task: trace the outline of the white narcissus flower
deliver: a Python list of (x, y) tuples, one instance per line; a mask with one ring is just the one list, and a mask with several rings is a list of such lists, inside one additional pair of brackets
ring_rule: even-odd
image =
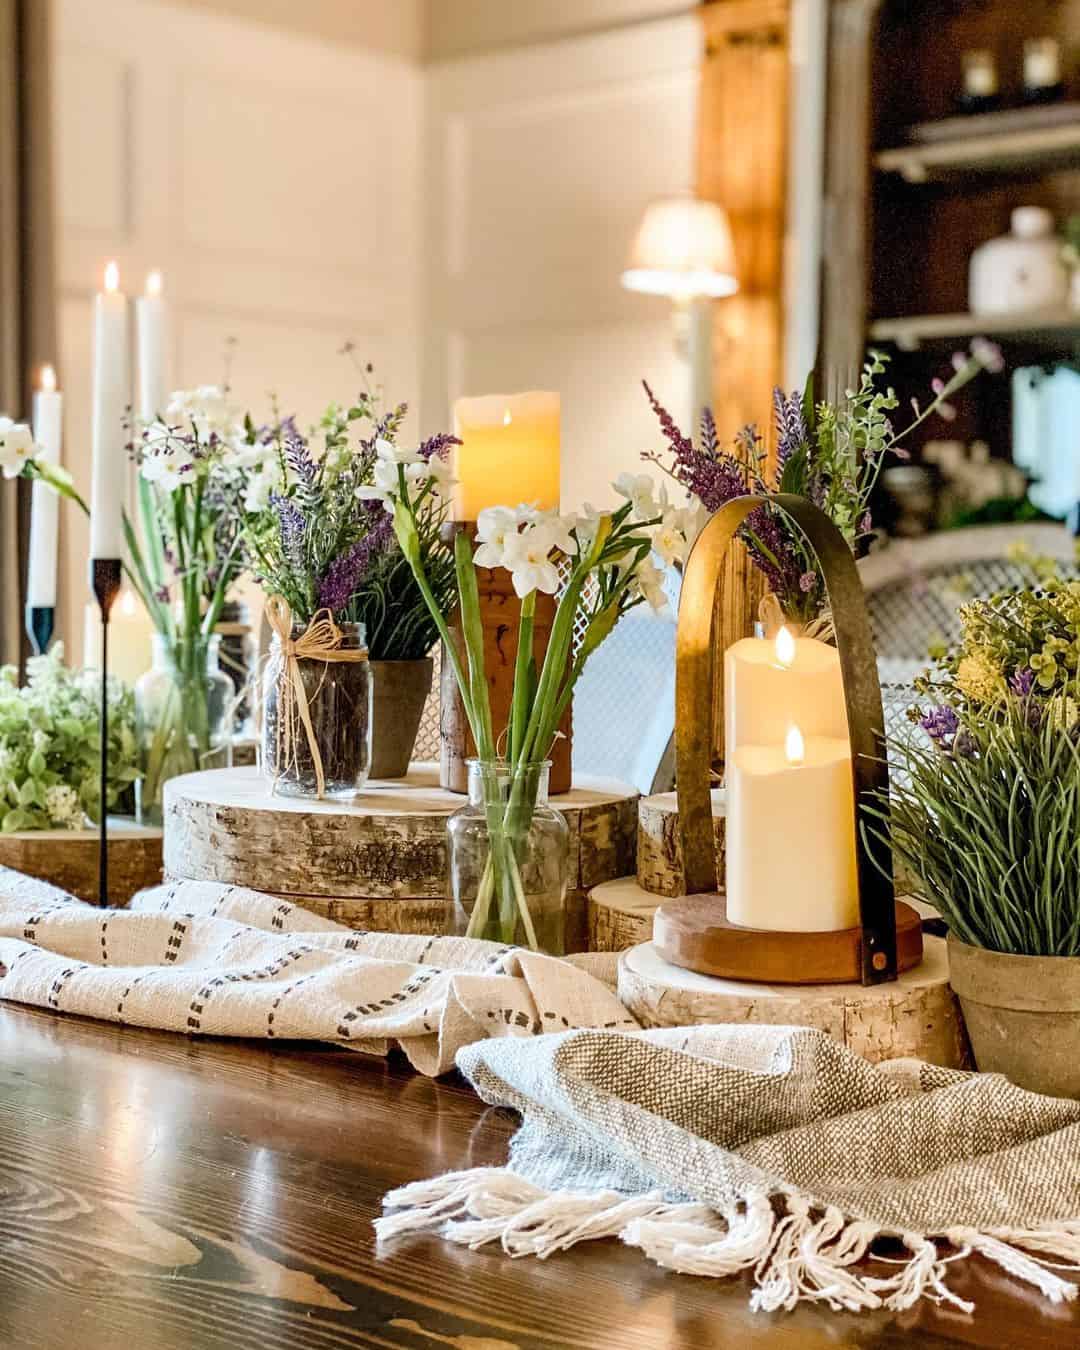
[(226, 442), (232, 442), (243, 433), (243, 425), (239, 410), (229, 404), (226, 391), (217, 385), (204, 385), (191, 390), (178, 390), (170, 394), (165, 412), (166, 420), (184, 430), (191, 429), (202, 442), (206, 442), (213, 433)]
[(25, 424), (17, 423), (7, 417), (0, 417), (0, 468), (5, 479), (12, 479), (19, 476), (25, 465), (34, 459), (36, 448), (30, 427)]
[(615, 492), (628, 499), (632, 504), (635, 517), (639, 519), (652, 519), (660, 513), (655, 497), (655, 485), (651, 476), (646, 474), (637, 475), (623, 473), (618, 476), (613, 485)]
[(473, 560), (477, 566), (492, 568), (503, 566), (506, 552), (510, 542), (517, 537), (520, 517), (519, 512), (505, 506), (498, 506), (481, 509), (477, 519), (476, 537), (479, 544)]
[(555, 530), (549, 523), (528, 526), (522, 533), (508, 537), (504, 551), (503, 566), (510, 570), (515, 592), (520, 599), (537, 590), (553, 595), (558, 589), (560, 580), (558, 569), (550, 559), (550, 555), (555, 546)]
[(378, 437), (375, 443), (376, 454), (379, 462), (395, 464), (415, 464), (424, 462), (418, 448), (408, 449), (396, 445), (384, 437)]
[(605, 513), (599, 511), (586, 501), (581, 511), (572, 517), (572, 528), (582, 553), (587, 552), (593, 545), (602, 519)]
[(542, 527), (550, 532), (553, 548), (568, 556), (573, 556), (575, 552), (574, 540), (571, 534), (577, 519), (572, 515), (563, 517), (556, 511), (530, 511), (530, 523), (535, 527)]
[(644, 558), (635, 570), (634, 583), (635, 587), (644, 597), (654, 611), (659, 612), (667, 607), (667, 598), (663, 584), (663, 573), (656, 568), (649, 558)]
[(245, 485), (244, 498), (244, 510), (250, 514), (258, 513), (268, 508), (270, 495), (274, 491), (279, 475), (278, 465), (270, 460), (248, 477)]
[(680, 527), (682, 512), (669, 510), (664, 513), (662, 521), (652, 535), (653, 548), (667, 567), (684, 560), (687, 552), (686, 540)]
[(678, 512), (678, 527), (681, 531), (685, 540), (685, 554), (687, 557), (698, 536), (711, 518), (711, 513), (699, 499), (695, 499)]
[(438, 455), (432, 455), (427, 462), (428, 473), (439, 492), (445, 493), (456, 484), (452, 463)]

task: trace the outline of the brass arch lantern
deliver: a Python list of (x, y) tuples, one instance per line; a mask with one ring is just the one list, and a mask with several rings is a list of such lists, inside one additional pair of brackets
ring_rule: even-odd
[[(726, 503), (705, 526), (692, 549), (684, 571), (676, 643), (676, 757), (679, 828), (688, 897), (702, 897), (697, 902), (677, 901), (662, 907), (657, 919), (657, 943), (663, 953), (684, 966), (692, 962), (670, 957), (661, 932), (679, 904), (694, 910), (698, 927), (705, 922), (728, 955), (727, 977), (760, 980), (765, 967), (779, 983), (858, 982), (869, 985), (897, 979), (898, 970), (917, 964), (922, 954), (921, 922), (913, 910), (895, 900), (887, 825), (878, 839), (858, 827), (864, 811), (888, 789), (883, 710), (871, 626), (854, 557), (844, 537), (826, 514), (807, 498), (789, 494), (741, 496)], [(853, 774), (859, 927), (838, 933), (791, 933), (742, 928), (728, 923), (716, 870), (710, 786), (712, 706), (715, 666), (731, 635), (714, 632), (715, 599), (725, 556), (740, 526), (755, 509), (769, 504), (781, 510), (804, 535), (817, 557), (828, 594), (842, 679)], [(898, 922), (902, 936), (898, 955)]]

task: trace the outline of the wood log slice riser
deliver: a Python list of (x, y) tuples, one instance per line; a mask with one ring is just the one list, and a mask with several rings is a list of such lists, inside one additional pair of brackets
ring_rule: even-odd
[[(669, 898), (685, 895), (685, 879), (678, 825), (679, 820), (676, 793), (665, 793), (642, 798), (638, 805), (637, 879), (642, 889), (654, 895)], [(725, 840), (726, 836), (725, 797), (722, 789), (713, 789), (713, 822), (718, 883), (723, 884), (726, 864)]]

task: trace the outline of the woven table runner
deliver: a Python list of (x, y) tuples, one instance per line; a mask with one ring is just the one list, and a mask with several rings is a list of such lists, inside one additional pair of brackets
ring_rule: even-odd
[[(49, 885), (0, 867), (0, 998), (110, 1021), (201, 1035), (330, 1041), (382, 1055), (396, 1042), (419, 1072), (433, 1076), (449, 1071), (460, 1048), (487, 1037), (528, 1037), (547, 1030), (586, 1026), (630, 1029), (638, 1027), (607, 984), (570, 962), (492, 943), (460, 938), (355, 932), (287, 902), (249, 890), (212, 883), (182, 882), (141, 893), (128, 910), (99, 910)], [(610, 962), (591, 964), (600, 975), (610, 974)]]
[[(486, 1102), (519, 1110), (524, 1119), (505, 1168), (482, 1168), (411, 1184), (390, 1194), (377, 1228), (382, 1240), (425, 1229), (471, 1247), (497, 1242), (510, 1256), (547, 1256), (588, 1239), (616, 1236), (672, 1270), (708, 1277), (752, 1273), (754, 1309), (789, 1309), (806, 1300), (849, 1311), (908, 1308), (922, 1297), (972, 1310), (948, 1285), (949, 1266), (977, 1251), (1055, 1302), (1076, 1298), (1077, 1285), (1048, 1266), (1080, 1263), (1080, 1103), (1026, 1093), (999, 1076), (941, 1069), (909, 1060), (873, 1066), (815, 1029), (748, 1025), (671, 1029), (625, 1034), (583, 1029), (527, 1041), (476, 1043), (460, 1051), (457, 1063)], [(869, 1253), (892, 1263), (853, 1269)]]

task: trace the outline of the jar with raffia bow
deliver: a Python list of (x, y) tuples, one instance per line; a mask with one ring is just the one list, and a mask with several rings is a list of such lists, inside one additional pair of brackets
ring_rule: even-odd
[(334, 622), (329, 610), (318, 611), (309, 624), (294, 623), (289, 605), (280, 595), (269, 600), (266, 613), (274, 636), (263, 680), (262, 733), (262, 763), (275, 792), (290, 796), (348, 798), (361, 791), (367, 779), (370, 765), (372, 681), (363, 624)]

